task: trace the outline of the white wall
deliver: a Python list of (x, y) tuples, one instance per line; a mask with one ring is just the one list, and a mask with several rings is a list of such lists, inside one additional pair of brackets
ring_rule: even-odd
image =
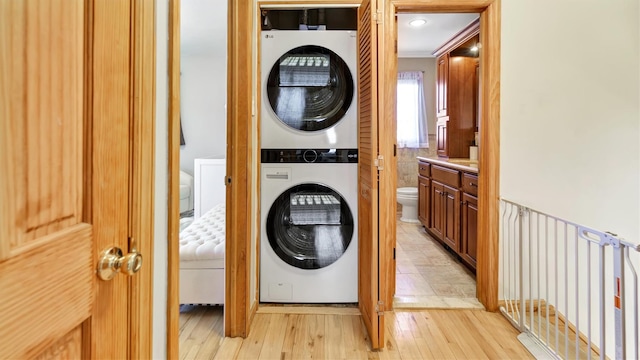
[(166, 335), (167, 323), (166, 314), (167, 310), (168, 248), (168, 229), (167, 225), (168, 213), (168, 80), (167, 72), (168, 68), (168, 0), (156, 0), (156, 109), (155, 186), (154, 219), (153, 304), (153, 316), (152, 353), (153, 359), (166, 359), (167, 339)]
[(226, 140), (227, 52), (227, 14), (226, 0), (183, 0), (181, 4), (181, 111), (182, 127), (186, 145), (180, 147), (180, 168), (193, 175), (194, 159), (204, 157), (225, 158)]
[(615, 232), (628, 239), (640, 242), (640, 104), (639, 75), (640, 51), (638, 0), (584, 0), (579, 2), (564, 0), (503, 0), (502, 5), (501, 121), (501, 196), (547, 213), (600, 230)]
[[(640, 242), (640, 9), (637, 0), (502, 0), (501, 114), (501, 156), (500, 193), (501, 197), (561, 218), (601, 231), (610, 231), (636, 243)], [(613, 343), (612, 286), (605, 288), (607, 327), (607, 356), (613, 357)], [(571, 305), (569, 309), (558, 307), (574, 323), (587, 324), (584, 306), (577, 321)], [(572, 254), (565, 259), (570, 273), (584, 257), (575, 258)], [(604, 280), (612, 284), (611, 257), (607, 257)], [(581, 283), (577, 292), (586, 295), (586, 284)], [(640, 258), (637, 253), (631, 256), (636, 264)], [(594, 306), (592, 317), (597, 320), (598, 312)], [(563, 303), (564, 295), (560, 294), (557, 302)], [(564, 268), (565, 260), (561, 257), (559, 265)], [(599, 333), (593, 333), (597, 345)], [(575, 289), (572, 280), (568, 290)], [(598, 276), (592, 282), (597, 286)]]

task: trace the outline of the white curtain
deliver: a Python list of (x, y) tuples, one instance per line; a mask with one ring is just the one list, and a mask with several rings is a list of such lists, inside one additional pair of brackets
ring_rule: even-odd
[(416, 148), (424, 148), (428, 146), (427, 121), (423, 82), (423, 73), (419, 71), (398, 72), (397, 91), (397, 141), (399, 147)]

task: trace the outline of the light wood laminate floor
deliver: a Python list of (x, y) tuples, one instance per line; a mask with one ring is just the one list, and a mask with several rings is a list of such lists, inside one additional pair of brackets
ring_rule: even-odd
[(180, 359), (208, 359), (212, 358), (219, 348), (224, 336), (223, 329), (224, 322), (222, 306), (192, 305), (180, 305), (179, 328), (179, 353)]
[(396, 263), (396, 289), (394, 301), (394, 308), (430, 308), (446, 309), (450, 308), (471, 309), (483, 309), (482, 304), (476, 299), (476, 284), (475, 275), (462, 264), (456, 256), (450, 253), (438, 242), (428, 235), (421, 224), (406, 223), (398, 220), (397, 224)]
[(478, 310), (483, 308), (475, 297), (475, 277), (438, 243), (427, 234), (421, 225), (399, 222), (397, 228), (397, 283), (394, 304), (395, 312), (386, 312), (386, 329), (387, 339), (384, 352), (372, 352), (369, 347), (369, 341), (356, 308), (264, 306), (256, 314), (249, 337), (243, 341), (239, 338), (223, 338), (223, 307), (217, 306), (180, 305), (180, 359), (272, 359), (314, 358), (319, 359), (412, 359), (525, 359), (532, 358), (516, 338), (517, 332), (502, 315)]
[(517, 339), (518, 333), (501, 314), (477, 310), (462, 309), (398, 310), (385, 313), (385, 327), (386, 331), (385, 348), (380, 351), (371, 351), (370, 342), (357, 308), (281, 306), (277, 307), (265, 306), (260, 308), (254, 318), (249, 336), (245, 339), (239, 338), (221, 338), (222, 328), (222, 307), (193, 306), (189, 311), (181, 313), (180, 330), (180, 359), (405, 359), (534, 359)]
[(320, 310), (298, 312), (294, 309), (289, 313), (265, 311), (261, 308), (256, 315), (248, 338), (225, 338), (213, 359), (422, 359), (534, 359), (516, 338), (518, 333), (502, 315), (481, 310), (446, 310), (396, 311), (385, 313), (386, 331), (385, 349), (373, 352), (357, 309), (352, 314), (324, 312)]

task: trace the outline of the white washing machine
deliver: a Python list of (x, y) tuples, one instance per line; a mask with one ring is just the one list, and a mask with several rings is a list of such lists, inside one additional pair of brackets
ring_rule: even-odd
[(357, 149), (317, 150), (275, 149), (262, 149), (261, 178), (260, 301), (275, 303), (354, 303), (358, 301), (357, 178)]
[(283, 31), (263, 31), (261, 41), (261, 77), (262, 83), (261, 118), (261, 148), (357, 148), (357, 103), (356, 99), (357, 49), (356, 31), (307, 31), (285, 30)]

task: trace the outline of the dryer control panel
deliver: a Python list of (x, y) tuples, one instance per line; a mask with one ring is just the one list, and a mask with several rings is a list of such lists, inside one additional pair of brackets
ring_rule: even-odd
[(358, 163), (358, 149), (261, 149), (261, 163)]

